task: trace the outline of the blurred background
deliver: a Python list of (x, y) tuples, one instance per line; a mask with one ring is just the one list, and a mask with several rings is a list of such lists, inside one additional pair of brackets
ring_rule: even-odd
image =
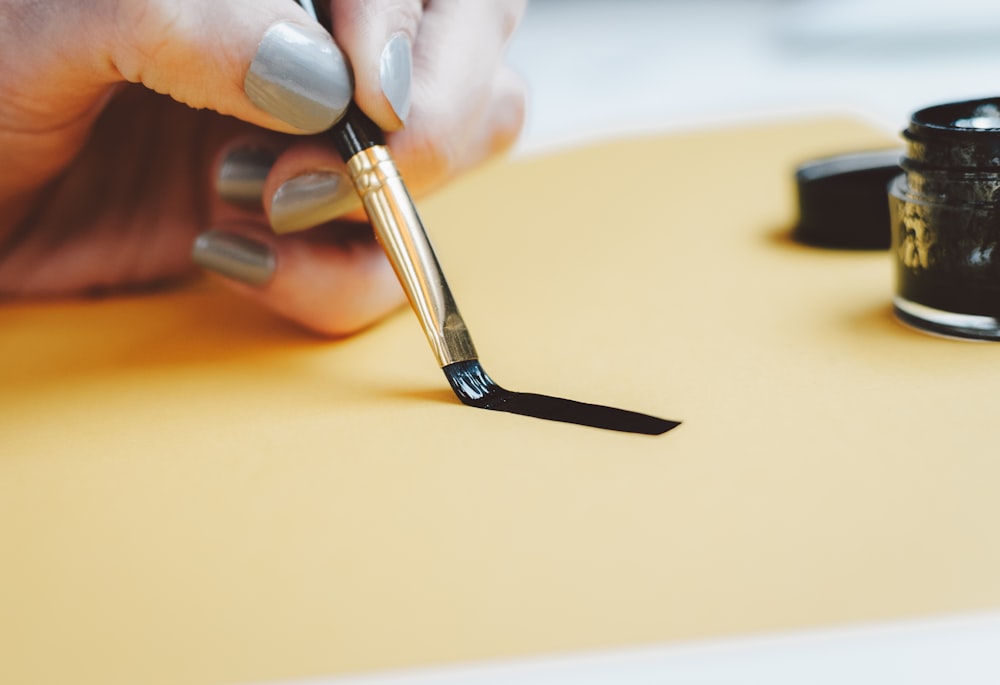
[(891, 133), (903, 129), (911, 112), (928, 104), (1000, 94), (1000, 1), (985, 0), (530, 0), (527, 14), (510, 47), (510, 59), (527, 81), (530, 89), (528, 121), (516, 153), (533, 154), (593, 140), (786, 117), (844, 114), (867, 120)]

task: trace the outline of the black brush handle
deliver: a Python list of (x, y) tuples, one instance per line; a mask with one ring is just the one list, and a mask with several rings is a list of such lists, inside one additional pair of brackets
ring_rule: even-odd
[(382, 130), (352, 101), (342, 118), (328, 131), (342, 159), (346, 162), (358, 153), (376, 146), (381, 146), (385, 144), (385, 139)]
[[(352, 101), (341, 118), (329, 131), (337, 150), (345, 162), (358, 153), (369, 148), (385, 144), (384, 135), (379, 126), (374, 122)], [(332, 24), (327, 0), (294, 0), (325, 29), (332, 34)]]

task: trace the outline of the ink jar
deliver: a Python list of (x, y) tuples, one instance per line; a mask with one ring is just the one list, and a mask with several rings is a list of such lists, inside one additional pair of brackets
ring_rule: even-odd
[(897, 318), (917, 329), (953, 337), (1000, 341), (1000, 97), (927, 107), (914, 113), (903, 135), (907, 147), (900, 165), (904, 172), (889, 184), (890, 215), (896, 276), (894, 307)]

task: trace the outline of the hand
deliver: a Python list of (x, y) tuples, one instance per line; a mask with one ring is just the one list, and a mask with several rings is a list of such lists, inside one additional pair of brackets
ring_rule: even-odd
[(413, 194), (420, 195), (510, 146), (523, 123), (524, 87), (503, 62), (504, 45), (523, 12), (525, 0), (466, 2), (457, 0), (333, 0), (334, 43), (292, 0), (50, 0), (0, 0), (0, 220), (0, 297), (64, 296), (153, 286), (192, 275), (192, 246), (198, 262), (221, 274), (237, 290), (312, 330), (340, 336), (370, 325), (402, 302), (402, 291), (366, 225), (338, 219), (363, 217), (339, 156), (318, 133), (337, 120), (353, 94), (360, 107), (388, 133), (387, 141)]

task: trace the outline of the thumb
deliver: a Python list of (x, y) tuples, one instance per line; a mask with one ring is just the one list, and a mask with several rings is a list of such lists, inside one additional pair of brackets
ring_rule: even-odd
[(313, 133), (325, 130), (338, 120), (350, 102), (353, 89), (351, 71), (344, 56), (328, 34), (296, 4), (287, 0), (228, 0), (209, 2), (199, 0), (127, 0), (116, 4), (129, 9), (118, 13), (116, 38), (110, 45), (111, 63), (126, 80), (140, 83), (196, 108), (209, 108), (261, 126), (284, 131)]
[(9, 217), (11, 199), (37, 188), (73, 161), (87, 141), (91, 128), (123, 81), (138, 83), (196, 109), (210, 109), (262, 127), (290, 133), (318, 132), (338, 120), (351, 99), (353, 87), (349, 66), (333, 40), (301, 7), (289, 0), (125, 0), (38, 2), (31, 0), (0, 0), (0, 149), (0, 210)]
[(116, 82), (136, 82), (197, 109), (211, 109), (266, 128), (295, 133), (314, 133), (328, 128), (342, 115), (353, 93), (352, 77), (347, 61), (327, 33), (295, 3), (288, 0), (126, 0), (98, 2), (5, 2), (0, 7), (0, 62), (6, 66), (0, 76), (0, 132), (49, 133), (71, 126), (85, 126), (97, 115)]

